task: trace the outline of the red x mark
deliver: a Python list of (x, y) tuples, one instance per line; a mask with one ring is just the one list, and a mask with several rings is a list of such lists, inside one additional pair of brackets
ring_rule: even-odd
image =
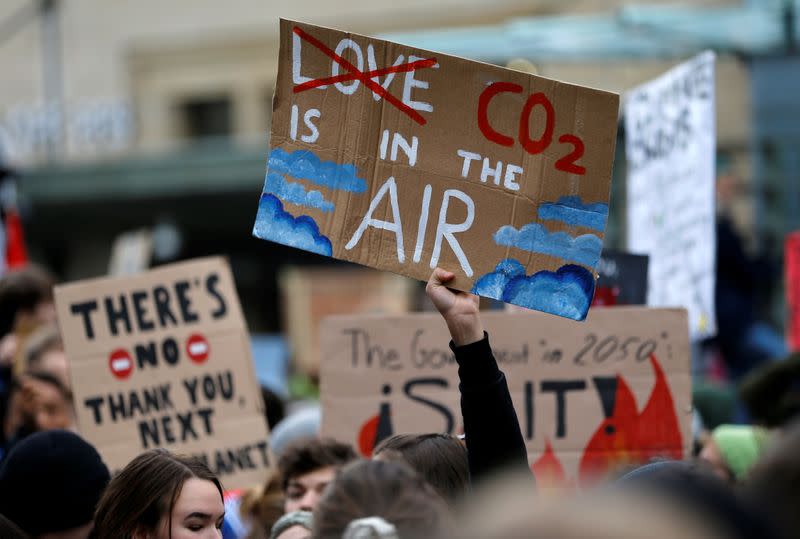
[(435, 58), (425, 59), (366, 72), (362, 72), (352, 64), (337, 54), (317, 39), (298, 27), (294, 27), (293, 32), (319, 50), (349, 72), (341, 75), (312, 80), (294, 87), (293, 92), (298, 93), (310, 89), (330, 84), (355, 80), (359, 80), (376, 94), (382, 97), (422, 126), (427, 122), (423, 116), (386, 90), (371, 78), (374, 77), (394, 73), (415, 71), (421, 68), (432, 67), (437, 63)]

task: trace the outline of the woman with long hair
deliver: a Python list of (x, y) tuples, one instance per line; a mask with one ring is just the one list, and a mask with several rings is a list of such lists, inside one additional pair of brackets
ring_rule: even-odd
[(179, 456), (162, 449), (158, 449), (141, 453), (111, 480), (97, 507), (93, 537), (99, 539), (220, 539), (224, 514), (223, 489), (218, 479), (200, 459)]

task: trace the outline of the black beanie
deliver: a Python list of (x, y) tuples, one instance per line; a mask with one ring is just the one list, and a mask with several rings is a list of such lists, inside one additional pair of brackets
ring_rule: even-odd
[(6, 517), (30, 535), (69, 530), (92, 522), (97, 503), (110, 478), (109, 471), (94, 447), (72, 432), (55, 430), (33, 434), (17, 444), (7, 456), (0, 466), (0, 513)]

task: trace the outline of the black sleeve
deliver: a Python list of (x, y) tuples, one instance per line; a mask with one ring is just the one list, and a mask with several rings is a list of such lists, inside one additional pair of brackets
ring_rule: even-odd
[(514, 468), (532, 476), (528, 464), (525, 444), (504, 374), (499, 369), (489, 343), (488, 334), (484, 333), (484, 339), (468, 345), (457, 347), (450, 343), (459, 367), (461, 405), (471, 478), (474, 483), (501, 469)]

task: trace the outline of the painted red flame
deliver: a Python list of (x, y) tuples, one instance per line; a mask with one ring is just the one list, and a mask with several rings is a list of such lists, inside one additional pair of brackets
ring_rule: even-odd
[(543, 488), (554, 487), (561, 487), (567, 483), (566, 474), (562, 464), (554, 452), (549, 439), (545, 439), (545, 449), (541, 456), (531, 465), (531, 469), (534, 474), (538, 486)]
[(363, 457), (368, 458), (372, 457), (372, 452), (374, 448), (380, 416), (378, 414), (368, 419), (362, 426), (359, 431), (357, 443), (359, 451)]
[(592, 484), (624, 464), (644, 464), (654, 457), (660, 457), (679, 459), (683, 457), (682, 437), (671, 393), (664, 372), (654, 355), (650, 359), (655, 375), (656, 381), (650, 396), (642, 412), (638, 414), (635, 398), (628, 385), (621, 376), (617, 376), (617, 382), (613, 413), (603, 420), (586, 446), (579, 467), (579, 476), (581, 484)]

